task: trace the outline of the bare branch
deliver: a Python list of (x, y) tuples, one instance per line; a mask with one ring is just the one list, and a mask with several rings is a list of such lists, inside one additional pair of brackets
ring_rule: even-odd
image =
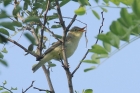
[[(57, 9), (58, 16), (62, 27), (63, 29), (63, 36), (62, 41), (63, 39), (62, 46), (62, 51), (64, 63), (65, 67), (64, 67), (67, 77), (68, 81), (69, 91), (70, 93), (74, 93), (73, 88), (72, 80), (71, 73), (69, 69), (68, 61), (66, 56), (65, 45), (66, 37), (68, 30), (67, 32), (68, 29), (67, 29), (63, 20), (60, 8), (58, 0), (55, 0)], [(70, 28), (70, 27), (75, 20), (76, 16), (75, 14), (75, 16), (68, 27), (69, 28)]]
[(6, 90), (10, 92), (11, 93), (13, 93), (11, 90), (3, 86), (0, 86), (1, 87)]
[[(80, 66), (82, 62), (86, 57), (89, 52), (89, 49), (88, 49), (84, 56), (78, 65), (72, 73), (71, 75), (73, 78), (74, 73), (77, 71)], [(101, 26), (100, 26), (98, 35), (104, 31), (101, 31), (101, 29), (103, 26), (104, 21), (103, 12), (101, 12), (102, 16), (102, 21)], [(98, 38), (95, 43), (96, 45), (98, 41)]]
[(57, 13), (58, 13), (59, 20), (64, 31), (66, 30), (66, 27), (62, 17), (62, 12), (61, 14), (60, 6), (58, 0), (55, 0), (57, 9)]
[(78, 69), (82, 63), (82, 62), (86, 57), (89, 51), (89, 49), (88, 49), (84, 56), (81, 60), (80, 62), (73, 72), (72, 72), (71, 76), (73, 77), (74, 74)]
[[(102, 16), (102, 21), (101, 25), (99, 29), (98, 35), (104, 31), (101, 31), (101, 29), (103, 26), (104, 21), (103, 12), (101, 12)], [(98, 41), (98, 38), (95, 43), (96, 45)]]
[(39, 90), (40, 91), (45, 91), (46, 92), (47, 91), (51, 93), (52, 93), (52, 92), (48, 90), (42, 89), (35, 87), (32, 88)]
[(42, 54), (42, 46), (44, 34), (44, 28), (47, 21), (46, 16), (48, 12), (50, 3), (50, 0), (48, 0), (45, 14), (44, 15), (44, 21), (43, 26), (41, 30), (41, 34), (39, 46), (39, 51), (40, 49), (39, 53), (40, 57)]
[(55, 93), (51, 80), (50, 75), (49, 69), (46, 68), (44, 64), (42, 67), (42, 68), (46, 76), (50, 90), (50, 93)]
[(67, 33), (69, 29), (76, 19), (77, 15), (75, 14), (72, 19), (70, 23), (69, 24), (66, 29), (67, 29)]
[(28, 91), (32, 86), (33, 88), (33, 83), (36, 81), (32, 81), (31, 85), (24, 91), (22, 89), (22, 93), (24, 93)]
[(6, 38), (7, 40), (13, 43), (24, 50), (26, 52), (34, 56), (34, 57), (38, 57), (38, 55), (36, 55), (36, 54), (31, 52), (31, 51), (28, 50), (20, 44), (15, 41), (8, 38)]

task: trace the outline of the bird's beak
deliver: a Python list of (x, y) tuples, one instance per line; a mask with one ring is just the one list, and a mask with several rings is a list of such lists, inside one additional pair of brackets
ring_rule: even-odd
[(79, 30), (81, 32), (85, 32), (85, 30), (83, 30), (87, 27), (84, 27)]

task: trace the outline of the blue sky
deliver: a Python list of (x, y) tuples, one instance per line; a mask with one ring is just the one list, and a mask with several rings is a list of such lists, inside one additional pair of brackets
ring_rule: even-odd
[[(83, 89), (87, 89), (89, 88), (93, 89), (94, 93), (139, 93), (140, 91), (140, 74), (139, 76), (140, 70), (140, 60), (139, 51), (140, 43), (139, 45), (140, 40), (138, 39), (121, 50), (113, 56), (106, 61), (100, 64), (96, 69), (86, 73), (82, 71), (88, 67), (92, 66), (93, 65), (83, 63), (80, 68), (74, 75), (73, 80), (73, 84), (74, 90), (79, 91), (79, 93), (81, 93)], [(9, 43), (6, 47), (9, 53), (5, 55), (5, 59), (8, 61), (9, 67), (5, 67), (1, 65), (0, 66), (0, 86), (5, 79), (8, 83), (5, 87), (9, 88), (12, 87), (16, 87), (19, 89), (13, 93), (18, 93), (30, 86), (31, 82), (35, 79), (34, 87), (37, 87), (43, 89), (49, 89), (46, 78), (41, 68), (35, 73), (33, 73), (31, 69), (34, 64), (36, 63), (35, 58), (30, 55), (24, 56), (25, 52), (18, 47), (17, 46), (13, 46), (13, 44)], [(70, 70), (73, 71), (78, 64), (84, 55), (87, 49), (91, 47), (95, 42), (97, 38), (95, 38), (98, 33), (99, 28), (101, 24), (101, 20), (96, 19), (89, 8), (87, 8), (87, 13), (83, 16), (78, 16), (77, 19), (87, 24), (87, 29), (88, 45), (86, 49), (86, 44), (84, 34), (81, 40), (78, 48), (72, 57), (71, 56), (68, 60), (70, 64)], [(52, 68), (51, 77), (56, 93), (68, 93), (68, 90), (67, 81), (64, 69), (62, 67), (61, 63), (53, 60), (53, 62), (57, 64), (56, 68)], [(104, 20), (104, 25), (101, 29), (105, 32), (109, 31), (109, 27), (110, 23), (120, 17), (119, 13), (121, 9), (117, 8), (107, 8), (108, 12), (104, 14), (105, 22)], [(73, 11), (78, 8), (79, 4), (71, 2), (69, 5), (62, 7), (62, 13), (63, 15), (68, 17), (72, 17), (74, 13)], [(11, 38), (15, 40), (21, 39), (17, 41), (26, 47), (30, 44), (24, 36), (21, 36), (21, 33), (18, 33), (18, 36)], [(84, 27), (84, 25), (78, 22), (74, 22), (73, 26), (77, 26)], [(31, 88), (27, 93), (33, 92), (34, 93), (38, 93), (39, 91)], [(92, 8), (95, 9), (99, 14), (103, 11), (101, 9), (97, 7), (98, 8)], [(61, 29), (57, 29), (56, 32), (60, 34)], [(91, 55), (89, 53), (86, 59), (90, 59)], [(90, 2), (93, 6), (97, 6), (94, 2)], [(12, 9), (13, 8), (8, 8), (9, 13), (11, 13)], [(71, 20), (65, 18), (66, 22), (70, 21)], [(116, 6), (112, 4), (111, 4), (111, 6)], [(99, 5), (101, 5), (101, 1)], [(51, 13), (48, 14), (52, 14), (52, 11)], [(98, 43), (101, 44), (101, 42)], [(52, 39), (51, 42), (53, 41)], [(0, 48), (2, 47), (1, 45)]]

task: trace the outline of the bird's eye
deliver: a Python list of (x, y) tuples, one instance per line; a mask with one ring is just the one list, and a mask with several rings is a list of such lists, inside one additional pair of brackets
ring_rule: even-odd
[(75, 31), (77, 31), (76, 27), (74, 30)]

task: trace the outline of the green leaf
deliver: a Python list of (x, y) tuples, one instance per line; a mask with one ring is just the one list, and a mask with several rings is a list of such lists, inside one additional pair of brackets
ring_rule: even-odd
[(63, 26), (60, 25), (52, 25), (51, 28), (59, 28)]
[(0, 91), (3, 90), (2, 86), (1, 88), (0, 86)]
[(106, 3), (109, 3), (110, 0), (102, 0)]
[(139, 36), (140, 32), (140, 30), (139, 26), (136, 26), (132, 29), (131, 34), (134, 35)]
[(0, 63), (6, 66), (8, 66), (7, 62), (5, 60), (1, 59), (0, 58)]
[(79, 5), (85, 6), (86, 5), (90, 5), (89, 1), (87, 0), (79, 0), (77, 1), (81, 4)]
[(121, 2), (122, 3), (126, 5), (132, 5), (132, 4), (134, 0), (120, 0)]
[(30, 51), (34, 51), (33, 50), (34, 45), (32, 44), (31, 43), (28, 47), (29, 52)]
[(96, 3), (100, 2), (98, 1), (100, 0), (95, 0)]
[(8, 52), (5, 47), (2, 51), (4, 53), (8, 53)]
[(54, 37), (61, 39), (62, 39), (62, 36), (60, 35), (54, 34)]
[(83, 92), (86, 93), (93, 93), (93, 90), (91, 89), (87, 89)]
[(85, 60), (82, 62), (93, 64), (99, 64), (100, 63), (100, 59), (103, 58), (107, 58), (108, 56), (108, 54), (98, 54), (94, 53), (91, 57), (91, 60)]
[(120, 37), (118, 38), (127, 42), (129, 41), (130, 34), (130, 30), (124, 27), (117, 21), (113, 21), (110, 27), (111, 32), (117, 36)]
[(121, 4), (120, 3), (120, 1), (118, 0), (110, 0), (111, 2), (117, 5)]
[(101, 8), (104, 12), (108, 12), (109, 11), (105, 8), (101, 7)]
[(37, 8), (42, 8), (43, 5), (41, 3), (37, 2), (38, 3), (34, 3), (33, 5), (33, 7), (34, 5), (33, 10), (39, 9)]
[(10, 4), (12, 0), (2, 0), (4, 1), (3, 5), (4, 3), (4, 6), (6, 6)]
[(0, 22), (0, 26), (2, 26), (8, 29), (15, 31), (15, 28), (14, 28), (12, 23), (10, 22), (2, 22), (1, 24)]
[(94, 10), (92, 10), (92, 12), (98, 20), (99, 18), (100, 20), (100, 17), (96, 11)]
[(112, 39), (109, 41), (111, 43), (108, 43), (117, 48), (119, 48), (120, 41), (119, 37), (118, 37), (112, 33), (110, 32), (109, 31), (106, 35)]
[(0, 58), (3, 59), (4, 55), (0, 52)]
[(48, 21), (58, 18), (58, 14), (57, 13), (53, 13), (53, 15), (49, 16), (47, 16), (47, 19)]
[(111, 45), (105, 42), (103, 42), (103, 45), (105, 49), (109, 52), (111, 52)]
[(28, 3), (24, 2), (23, 9), (26, 10), (28, 9)]
[(101, 46), (96, 44), (91, 47), (93, 48), (88, 51), (93, 52), (99, 54), (108, 54), (108, 52)]
[(49, 63), (49, 67), (55, 67), (56, 65), (57, 64), (51, 63)]
[(4, 28), (0, 28), (0, 33), (1, 33), (5, 35), (9, 36), (9, 32), (5, 29)]
[(0, 33), (0, 43), (7, 43), (7, 39)]
[(68, 3), (70, 0), (62, 0), (61, 4), (60, 2), (60, 7), (61, 7)]
[(0, 19), (1, 19), (9, 17), (5, 11), (3, 10), (1, 10), (0, 13)]
[[(83, 60), (84, 63), (96, 64), (97, 64), (99, 63), (95, 60)], [(99, 59), (98, 58), (98, 60), (99, 60)]]
[(121, 15), (121, 17), (127, 25), (127, 27), (130, 27), (133, 23), (131, 15), (130, 15), (126, 9), (127, 8), (122, 8), (120, 13)]
[(3, 85), (6, 85), (7, 83), (6, 79), (3, 83)]
[(39, 18), (36, 16), (31, 16), (27, 17), (24, 21), (24, 23), (31, 22), (40, 22)]
[(24, 34), (27, 39), (34, 45), (36, 44), (35, 41), (34, 37), (33, 37), (28, 33), (26, 33)]
[(22, 8), (18, 6), (14, 8), (13, 11), (13, 15), (16, 16), (17, 16), (17, 13), (19, 13), (21, 9)]
[(75, 14), (80, 15), (84, 15), (86, 12), (85, 7), (81, 7), (74, 11), (75, 12)]
[(17, 21), (14, 21), (12, 22), (14, 26), (21, 27), (22, 27), (22, 24), (21, 23)]
[(3, 93), (11, 93), (8, 91), (2, 91), (4, 92), (0, 92)]
[(93, 66), (92, 67), (84, 69), (84, 72), (87, 72), (96, 68), (97, 67)]
[(106, 58), (110, 56), (107, 54), (98, 54), (98, 55), (97, 59)]
[(133, 4), (132, 5), (133, 12), (140, 18), (140, 0), (134, 0)]
[(11, 87), (11, 90), (17, 90), (17, 86), (16, 88)]

